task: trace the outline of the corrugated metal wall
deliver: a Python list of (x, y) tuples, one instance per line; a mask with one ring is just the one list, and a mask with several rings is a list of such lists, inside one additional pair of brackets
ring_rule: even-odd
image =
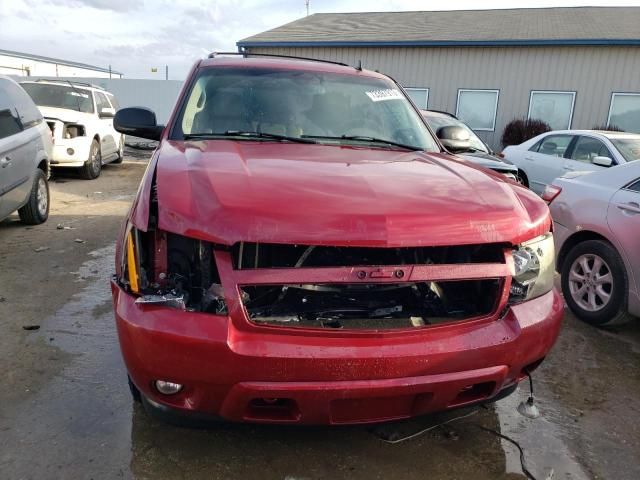
[(514, 118), (527, 116), (531, 90), (559, 90), (576, 91), (572, 128), (588, 128), (607, 122), (611, 92), (640, 92), (640, 47), (577, 47), (449, 47), (427, 48), (422, 47), (344, 48), (251, 48), (253, 52), (292, 55), (333, 60), (355, 65), (362, 59), (364, 68), (381, 71), (392, 76), (405, 87), (429, 87), (429, 108), (455, 113), (458, 88), (500, 89), (495, 131), (478, 133), (492, 148), (500, 148), (500, 138), (506, 124)]

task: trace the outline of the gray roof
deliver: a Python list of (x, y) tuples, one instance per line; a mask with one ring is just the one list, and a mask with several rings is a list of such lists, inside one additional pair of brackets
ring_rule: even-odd
[[(0, 49), (0, 55), (4, 55), (18, 58), (22, 58), (37, 61), (81, 68), (97, 71), (108, 73), (110, 69), (92, 65), (70, 61), (60, 59), (37, 55), (7, 50)], [(111, 73), (117, 75), (123, 75), (122, 73), (111, 69)]]
[(239, 47), (264, 46), (362, 46), (373, 45), (382, 46), (423, 45), (427, 46), (502, 45), (640, 45), (640, 7), (567, 7), (563, 8), (548, 8), (402, 12), (332, 13), (315, 14), (241, 40), (237, 43)]

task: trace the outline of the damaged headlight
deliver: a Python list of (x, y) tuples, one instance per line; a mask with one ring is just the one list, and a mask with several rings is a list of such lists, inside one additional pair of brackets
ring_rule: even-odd
[(144, 232), (128, 224), (124, 240), (120, 262), (120, 284), (133, 295), (137, 296), (136, 303), (169, 307), (216, 314), (226, 314), (226, 307), (223, 291), (213, 255), (213, 247), (210, 243), (155, 229)]
[(555, 254), (553, 236), (551, 232), (523, 243), (513, 249), (513, 256), (515, 271), (512, 281), (510, 292), (510, 303), (518, 303), (538, 297), (548, 292), (553, 288), (554, 280), (554, 269)]

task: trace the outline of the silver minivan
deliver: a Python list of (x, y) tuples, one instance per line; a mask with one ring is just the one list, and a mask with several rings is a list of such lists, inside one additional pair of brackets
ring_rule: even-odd
[(46, 221), (49, 213), (49, 188), (48, 184), (49, 166), (52, 150), (51, 132), (37, 107), (27, 93), (14, 80), (0, 75), (0, 221), (17, 210), (23, 223), (35, 225)]

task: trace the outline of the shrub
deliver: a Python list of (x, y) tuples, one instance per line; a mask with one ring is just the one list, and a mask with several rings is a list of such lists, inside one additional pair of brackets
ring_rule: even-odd
[(617, 132), (623, 132), (625, 131), (621, 128), (615, 125), (596, 125), (592, 127), (592, 130), (608, 131)]
[(508, 123), (504, 130), (501, 140), (503, 147), (520, 144), (540, 134), (550, 131), (551, 127), (544, 121), (536, 119), (515, 119)]

